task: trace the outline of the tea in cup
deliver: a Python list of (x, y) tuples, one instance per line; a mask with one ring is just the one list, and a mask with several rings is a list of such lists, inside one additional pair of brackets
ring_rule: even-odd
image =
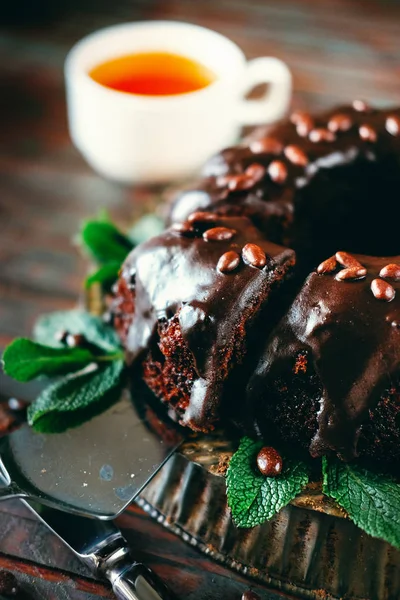
[[(210, 156), (238, 139), (242, 126), (275, 121), (286, 114), (291, 98), (291, 74), (285, 63), (274, 57), (257, 58), (247, 62), (241, 49), (229, 39), (211, 30), (191, 24), (171, 21), (150, 21), (118, 25), (95, 32), (76, 44), (67, 57), (65, 68), (69, 124), (72, 140), (91, 166), (106, 177), (125, 183), (154, 183), (167, 182), (192, 176)], [(251, 89), (262, 83), (269, 83), (268, 95), (257, 100), (244, 98)]]

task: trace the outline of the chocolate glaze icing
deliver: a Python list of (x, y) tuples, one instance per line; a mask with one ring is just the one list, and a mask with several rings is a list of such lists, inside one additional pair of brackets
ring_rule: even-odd
[[(272, 287), (290, 271), (296, 259), (292, 250), (283, 248), (265, 240), (264, 236), (244, 217), (228, 218), (214, 217), (214, 222), (185, 223), (182, 232), (172, 228), (136, 248), (128, 257), (123, 265), (119, 288), (125, 294), (130, 294), (132, 310), (129, 323), (125, 326), (125, 345), (132, 360), (142, 356), (152, 344), (157, 343), (157, 324), (178, 314), (183, 339), (190, 351), (197, 376), (193, 383), (189, 405), (183, 417), (183, 422), (195, 429), (209, 429), (218, 417), (223, 391), (223, 385), (231, 366), (240, 362), (243, 357), (237, 355), (237, 348), (268, 298)], [(230, 272), (222, 273), (217, 267), (222, 255), (229, 251), (234, 251), (241, 255), (242, 248), (249, 243), (255, 243), (266, 255), (266, 266), (260, 268), (247, 264), (241, 259), (239, 265)], [(235, 230), (232, 238), (209, 241), (205, 239), (224, 237), (227, 230)], [(210, 234), (205, 232), (215, 227), (227, 228)]]
[(264, 426), (263, 407), (268, 400), (265, 396), (268, 388), (273, 389), (279, 379), (292, 371), (295, 359), (298, 355), (308, 356), (321, 382), (322, 390), (316, 430), (310, 446), (310, 452), (314, 457), (335, 452), (346, 460), (357, 456), (357, 444), (362, 426), (370, 420), (370, 411), (374, 409), (383, 393), (398, 384), (400, 376), (400, 280), (387, 280), (397, 293), (391, 302), (377, 299), (371, 290), (371, 282), (378, 277), (382, 268), (391, 263), (400, 264), (400, 256), (385, 258), (356, 255), (356, 259), (368, 270), (365, 279), (340, 281), (336, 279), (337, 272), (344, 267), (338, 263), (337, 270), (320, 275), (314, 272), (308, 277), (289, 310), (272, 334), (250, 381), (247, 388), (247, 401), (254, 412), (256, 425), (262, 430)]
[[(400, 213), (400, 109), (377, 111), (359, 103), (354, 106), (340, 107), (315, 117), (304, 113), (292, 115), (292, 119), (273, 128), (260, 129), (242, 145), (224, 150), (208, 162), (198, 185), (179, 196), (171, 208), (171, 219), (175, 221), (183, 219), (193, 210), (212, 210), (222, 214), (247, 214), (271, 241), (296, 249), (302, 261), (311, 267), (341, 246), (350, 252), (384, 256), (398, 253), (400, 246), (398, 231)], [(227, 183), (230, 177), (244, 174), (248, 166), (255, 163), (265, 165), (265, 176), (246, 189), (230, 189)], [(279, 164), (269, 169), (271, 162), (278, 160)], [(381, 199), (378, 207), (377, 198)]]
[[(134, 250), (124, 265), (115, 304), (119, 330), (132, 359), (141, 357), (158, 343), (158, 323), (177, 315), (184, 342), (190, 351), (197, 376), (191, 388), (190, 399), (182, 421), (194, 429), (208, 430), (222, 414), (221, 405), (226, 378), (235, 392), (234, 370), (248, 384), (245, 402), (234, 406), (230, 417), (247, 429), (249, 424), (269, 440), (271, 423), (290, 441), (308, 447), (313, 456), (335, 453), (347, 460), (361, 454), (377, 457), (400, 440), (398, 401), (400, 396), (400, 278), (396, 275), (390, 279), (379, 274), (386, 265), (400, 263), (400, 109), (374, 110), (359, 100), (351, 106), (340, 107), (316, 117), (298, 112), (276, 127), (260, 129), (240, 146), (223, 150), (208, 162), (198, 185), (179, 196), (171, 209), (170, 220), (182, 224)], [(284, 277), (294, 264), (294, 253), (265, 239), (292, 249), (297, 253), (296, 278), (298, 288), (309, 270), (314, 269), (262, 351), (255, 347), (243, 370), (235, 368), (243, 358), (245, 330), (256, 331), (255, 321), (267, 299), (271, 285)], [(196, 210), (207, 210), (219, 216), (200, 227), (187, 217)], [(332, 256), (339, 249), (355, 253), (360, 265), (346, 264)], [(213, 226), (237, 230), (232, 239), (222, 239), (226, 233), (214, 232), (203, 238), (202, 233)], [(279, 317), (269, 304), (265, 330), (260, 328), (260, 339)], [(268, 412), (277, 398), (277, 410)], [(299, 388), (295, 399), (292, 384)], [(388, 427), (381, 425), (387, 416)], [(388, 270), (398, 274), (397, 267)]]

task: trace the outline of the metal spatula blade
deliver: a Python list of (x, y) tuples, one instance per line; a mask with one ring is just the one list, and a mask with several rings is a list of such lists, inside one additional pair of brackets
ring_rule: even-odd
[(104, 519), (114, 519), (138, 494), (151, 479), (179, 445), (182, 439), (182, 434), (166, 421), (160, 430), (169, 432), (169, 436), (155, 433), (149, 421), (150, 417), (138, 409), (132, 402), (129, 392), (125, 391), (121, 400), (106, 412), (79, 427), (60, 434), (38, 434), (26, 425), (0, 441), (0, 466), (2, 478), (8, 486), (0, 490), (0, 498), (11, 497), (24, 497), (63, 510)]

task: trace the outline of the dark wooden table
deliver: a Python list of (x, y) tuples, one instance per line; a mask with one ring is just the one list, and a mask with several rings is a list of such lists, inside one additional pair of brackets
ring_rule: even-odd
[[(400, 2), (376, 0), (336, 0), (329, 2), (306, 0), (125, 0), (113, 2), (72, 0), (68, 3), (23, 0), (9, 5), (6, 24), (0, 30), (0, 260), (0, 349), (16, 336), (29, 334), (35, 318), (42, 312), (71, 307), (79, 296), (85, 265), (71, 242), (81, 219), (93, 215), (103, 206), (122, 224), (154, 206), (160, 195), (149, 189), (122, 187), (103, 180), (89, 169), (70, 142), (67, 131), (62, 68), (65, 55), (73, 43), (86, 34), (100, 27), (128, 20), (165, 18), (191, 21), (220, 31), (241, 45), (249, 58), (261, 55), (276, 55), (289, 63), (294, 75), (294, 107), (315, 110), (359, 96), (379, 105), (400, 104)], [(0, 504), (0, 568), (16, 573), (27, 598), (84, 600), (113, 597), (107, 586), (93, 580), (83, 566), (29, 514), (19, 500)], [(138, 508), (132, 507), (119, 521), (135, 552), (169, 583), (179, 597), (195, 600), (238, 600), (250, 582), (212, 562), (166, 531)], [(35, 389), (19, 386), (3, 376), (0, 380), (1, 398), (31, 396)], [(283, 596), (255, 586), (264, 599), (277, 600)], [(8, 415), (0, 407), (0, 422), (6, 430)]]

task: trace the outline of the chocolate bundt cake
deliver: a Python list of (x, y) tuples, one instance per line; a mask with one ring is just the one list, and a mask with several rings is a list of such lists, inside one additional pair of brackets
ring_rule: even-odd
[(124, 342), (130, 361), (141, 357), (144, 379), (149, 387), (170, 406), (182, 423), (196, 430), (209, 431), (225, 410), (224, 390), (252, 347), (252, 335), (261, 318), (269, 322), (266, 306), (277, 284), (286, 279), (292, 270), (295, 260), (293, 251), (268, 242), (246, 217), (221, 217), (208, 213), (197, 213), (190, 216), (188, 221), (171, 228), (135, 249), (125, 261), (117, 288), (117, 298), (114, 304), (114, 322)]
[(180, 221), (194, 210), (209, 210), (225, 215), (247, 215), (270, 241), (295, 249), (299, 263), (311, 268), (340, 248), (357, 253), (385, 256), (399, 254), (400, 190), (400, 109), (380, 111), (369, 108), (365, 102), (357, 101), (351, 106), (341, 107), (315, 117), (305, 113), (294, 112), (290, 120), (270, 129), (261, 129), (244, 145), (227, 149), (211, 159), (204, 169), (204, 177), (197, 186), (181, 194), (174, 203), (170, 217), (171, 221)]
[[(183, 424), (207, 432), (218, 421), (231, 420), (270, 439), (274, 431), (284, 440), (317, 456), (334, 453), (347, 461), (359, 455), (380, 459), (400, 457), (400, 109), (381, 111), (370, 108), (365, 102), (355, 101), (351, 107), (342, 107), (316, 117), (297, 111), (289, 121), (268, 129), (261, 129), (239, 147), (226, 149), (209, 161), (200, 184), (180, 195), (171, 208), (171, 229), (134, 250), (123, 266), (114, 304), (115, 323), (131, 359), (141, 364), (144, 379), (152, 390), (174, 410)], [(274, 293), (277, 283), (290, 279), (293, 274), (292, 282)]]
[(400, 458), (400, 256), (381, 258), (339, 252), (320, 265), (317, 270), (309, 275), (290, 308), (269, 338), (247, 387), (246, 406), (258, 430), (265, 436), (272, 425), (283, 439), (297, 442), (308, 449), (313, 457), (334, 453), (347, 460), (363, 454), (383, 460)]

